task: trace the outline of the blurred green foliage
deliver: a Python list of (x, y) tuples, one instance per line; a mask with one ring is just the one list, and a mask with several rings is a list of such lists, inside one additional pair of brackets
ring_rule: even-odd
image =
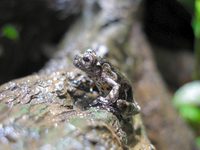
[(195, 51), (195, 66), (194, 75), (194, 79), (199, 80), (200, 80), (200, 0), (195, 0), (195, 12), (194, 10), (195, 14), (194, 12), (193, 24), (192, 22), (195, 37), (195, 41), (194, 45)]
[(196, 144), (200, 150), (200, 137), (199, 133), (200, 127), (200, 0), (177, 0), (182, 3), (189, 12), (193, 15), (192, 26), (195, 37), (194, 46), (195, 55), (195, 59), (194, 78), (196, 81), (191, 82), (186, 84), (179, 89), (174, 95), (173, 102), (174, 105), (178, 110), (180, 114), (193, 128), (196, 132), (197, 137), (196, 140)]
[(196, 125), (200, 125), (200, 81), (194, 81), (186, 84), (177, 91), (174, 96), (173, 101), (174, 106), (179, 110), (180, 114), (185, 120), (194, 125), (194, 123), (196, 127)]
[(18, 40), (19, 38), (19, 33), (15, 26), (11, 24), (7, 24), (5, 25), (1, 28), (2, 34), (3, 36), (11, 40)]
[(182, 106), (179, 110), (180, 113), (183, 118), (188, 122), (194, 126), (200, 125), (200, 109), (197, 107), (189, 105), (184, 105), (186, 106)]
[(193, 21), (193, 25), (192, 23), (194, 32), (196, 38), (200, 38), (200, 0), (196, 0), (195, 3), (195, 16)]
[(173, 102), (174, 106), (178, 109), (179, 113), (193, 128), (197, 133), (196, 143), (200, 150), (200, 137), (198, 134), (198, 133), (200, 129), (200, 81), (194, 81), (186, 84), (176, 91), (175, 95), (174, 93)]

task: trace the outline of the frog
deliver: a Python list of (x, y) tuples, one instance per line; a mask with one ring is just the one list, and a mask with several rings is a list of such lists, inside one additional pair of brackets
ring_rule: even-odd
[(84, 53), (79, 55), (75, 55), (73, 62), (74, 66), (79, 69), (86, 73), (86, 74), (94, 83), (99, 92), (99, 96), (90, 104), (90, 106), (102, 108), (107, 110), (116, 114), (120, 114), (123, 118), (127, 118), (140, 112), (140, 107), (133, 97), (133, 93), (131, 84), (129, 80), (114, 66), (108, 61), (104, 58), (101, 57), (96, 54), (97, 50), (91, 49), (87, 49)]

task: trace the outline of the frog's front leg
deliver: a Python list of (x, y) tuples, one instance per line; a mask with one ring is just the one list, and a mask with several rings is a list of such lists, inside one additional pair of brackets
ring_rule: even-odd
[(119, 84), (112, 79), (107, 77), (106, 79), (105, 77), (105, 80), (108, 84), (112, 86), (112, 89), (111, 90), (105, 98), (107, 100), (111, 103), (115, 103), (118, 98), (119, 98), (119, 94), (120, 84)]
[(103, 79), (105, 83), (112, 87), (112, 88), (106, 97), (100, 96), (95, 100), (93, 102), (91, 105), (92, 106), (104, 105), (106, 106), (111, 105), (115, 103), (119, 96), (119, 91), (120, 85), (112, 79), (108, 77), (103, 76), (105, 77)]

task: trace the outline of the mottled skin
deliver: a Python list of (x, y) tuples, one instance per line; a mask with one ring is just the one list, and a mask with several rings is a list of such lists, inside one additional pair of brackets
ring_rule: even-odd
[(85, 72), (94, 82), (99, 91), (100, 95), (91, 105), (92, 106), (96, 106), (107, 109), (108, 110), (115, 113), (119, 113), (125, 118), (129, 117), (134, 114), (137, 114), (140, 110), (140, 108), (138, 104), (134, 101), (132, 93), (132, 89), (131, 85), (125, 77), (115, 68), (108, 62), (105, 60), (97, 56), (95, 51), (88, 48), (82, 56), (76, 55), (74, 59), (73, 64), (78, 68)]

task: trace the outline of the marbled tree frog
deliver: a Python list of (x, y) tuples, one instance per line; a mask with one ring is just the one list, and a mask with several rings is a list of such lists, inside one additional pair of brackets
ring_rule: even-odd
[(136, 101), (133, 99), (132, 88), (130, 83), (126, 78), (126, 77), (119, 72), (114, 66), (104, 59), (100, 57), (98, 57), (95, 51), (96, 50), (87, 49), (83, 55), (76, 55), (73, 61), (73, 64), (78, 68), (85, 72), (88, 76), (90, 78), (93, 80), (99, 92), (99, 96), (96, 100), (95, 99), (91, 105), (91, 106), (95, 106), (106, 109), (114, 113), (119, 113), (125, 118), (129, 117), (134, 114), (137, 114), (140, 110), (140, 108)]

